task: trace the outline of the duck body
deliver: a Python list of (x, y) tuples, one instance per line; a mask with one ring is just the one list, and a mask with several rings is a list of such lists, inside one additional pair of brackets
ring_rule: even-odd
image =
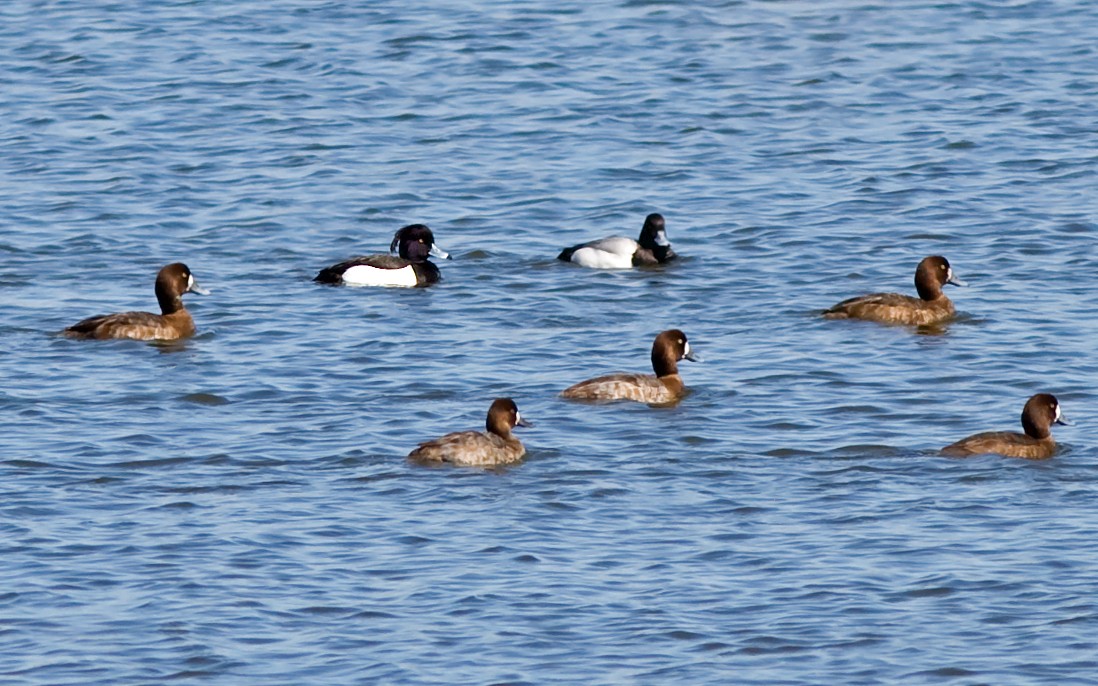
[(473, 466), (488, 466), (510, 464), (520, 461), (525, 454), (525, 448), (520, 441), (512, 436), (507, 438), (488, 432), (470, 430), (449, 433), (437, 439), (423, 443), (410, 453), (409, 457), (414, 460), (441, 462)]
[(1051, 435), (1044, 438), (1035, 438), (1022, 433), (1006, 431), (984, 432), (973, 435), (943, 448), (941, 452), (946, 456), (961, 457), (985, 454), (996, 454), (1009, 457), (1032, 459), (1047, 459), (1055, 454), (1057, 446)]
[(564, 398), (588, 400), (626, 400), (652, 404), (663, 404), (675, 402), (684, 396), (685, 390), (681, 377), (677, 374), (660, 377), (654, 375), (644, 374), (616, 373), (593, 378), (576, 384), (564, 390), (561, 394)]
[(843, 301), (826, 311), (824, 317), (831, 319), (858, 319), (882, 323), (920, 326), (945, 322), (955, 317), (955, 307), (951, 300), (944, 296), (929, 301), (914, 297), (895, 293), (877, 293), (851, 298)]
[(441, 273), (437, 266), (426, 260), (416, 262), (397, 256), (378, 254), (353, 258), (321, 270), (314, 280), (320, 283), (359, 286), (402, 287), (409, 288), (434, 284), (441, 280)]
[(166, 315), (139, 311), (103, 315), (87, 318), (65, 329), (63, 335), (70, 338), (87, 339), (173, 340), (193, 336), (196, 331), (192, 316), (183, 309)]
[(206, 295), (210, 293), (197, 285), (187, 265), (180, 263), (173, 263), (162, 268), (158, 274), (155, 287), (157, 298), (161, 308), (161, 314), (135, 311), (89, 317), (63, 330), (61, 336), (78, 339), (116, 339), (153, 340), (175, 340), (192, 336), (196, 331), (193, 318), (183, 305), (182, 294), (190, 292)]

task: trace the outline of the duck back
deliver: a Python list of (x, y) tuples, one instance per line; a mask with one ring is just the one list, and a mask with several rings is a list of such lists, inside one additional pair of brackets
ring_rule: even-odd
[(169, 340), (191, 336), (196, 332), (192, 316), (184, 308), (169, 315), (159, 315), (152, 313), (136, 311), (91, 317), (78, 322), (62, 331), (63, 336), (79, 339), (123, 339), (146, 340)]
[(963, 439), (942, 449), (942, 455), (957, 457), (985, 454), (997, 454), (1009, 457), (1032, 459), (1046, 459), (1052, 457), (1056, 450), (1056, 445), (1051, 436), (1041, 439), (1034, 438), (1022, 433), (1003, 431), (999, 432), (983, 432)]
[(629, 400), (651, 404), (661, 404), (677, 401), (681, 396), (684, 388), (681, 379), (677, 374), (658, 378), (654, 375), (626, 373), (617, 373), (598, 377), (580, 382), (564, 390), (561, 394), (563, 398), (587, 400)]
[(487, 466), (513, 463), (519, 461), (526, 452), (522, 444), (517, 438), (506, 438), (492, 433), (475, 431), (463, 431), (447, 434), (437, 439), (422, 443), (408, 455), (410, 459), (429, 462), (442, 462), (462, 465), (479, 466)]

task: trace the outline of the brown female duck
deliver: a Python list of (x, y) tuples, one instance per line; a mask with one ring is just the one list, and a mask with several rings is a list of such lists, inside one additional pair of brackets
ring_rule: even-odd
[(1056, 444), (1052, 437), (1050, 429), (1053, 424), (1068, 425), (1073, 424), (1063, 415), (1056, 397), (1050, 394), (1043, 393), (1032, 396), (1024, 406), (1021, 417), (1024, 433), (1010, 432), (985, 432), (973, 435), (943, 448), (941, 452), (945, 456), (959, 457), (991, 453), (1005, 456), (1032, 459), (1044, 459), (1052, 457), (1056, 450)]
[(195, 281), (188, 267), (182, 263), (172, 263), (159, 270), (155, 285), (155, 290), (162, 314), (136, 311), (97, 316), (85, 319), (63, 330), (62, 335), (72, 338), (88, 339), (175, 340), (193, 335), (196, 331), (193, 319), (182, 303), (182, 294), (190, 292), (206, 295), (210, 292), (202, 289)]
[(968, 284), (956, 278), (947, 259), (941, 256), (928, 256), (919, 263), (915, 275), (915, 283), (919, 298), (893, 293), (876, 293), (847, 299), (824, 311), (823, 316), (830, 319), (860, 319), (889, 324), (915, 325), (919, 326), (942, 323), (952, 318), (955, 314), (954, 304), (944, 294), (942, 288), (945, 284), (964, 286)]
[(473, 466), (494, 466), (518, 462), (526, 453), (522, 443), (511, 434), (514, 426), (532, 426), (522, 418), (515, 403), (509, 398), (499, 398), (493, 402), (487, 414), (485, 432), (473, 431), (452, 432), (434, 440), (422, 443), (408, 455), (410, 459), (423, 462), (441, 462)]
[(628, 400), (654, 404), (663, 404), (676, 402), (686, 394), (686, 389), (678, 373), (677, 362), (682, 359), (698, 361), (691, 349), (686, 336), (681, 330), (674, 329), (661, 332), (654, 340), (651, 353), (651, 360), (655, 375), (619, 373), (601, 376), (580, 382), (564, 390), (560, 396), (570, 399), (593, 400)]

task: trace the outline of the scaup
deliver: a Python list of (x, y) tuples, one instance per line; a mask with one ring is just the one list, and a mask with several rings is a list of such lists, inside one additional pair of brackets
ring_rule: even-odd
[(928, 256), (919, 263), (915, 275), (915, 283), (919, 298), (893, 293), (877, 293), (847, 299), (823, 312), (823, 317), (831, 319), (860, 319), (888, 324), (923, 325), (942, 323), (956, 315), (954, 305), (941, 289), (946, 284), (961, 286), (968, 285), (956, 277), (947, 259), (941, 256)]
[(654, 404), (664, 404), (676, 402), (686, 394), (686, 389), (678, 373), (677, 362), (682, 359), (698, 361), (692, 350), (685, 334), (678, 329), (662, 331), (655, 339), (651, 351), (651, 360), (655, 375), (620, 373), (602, 376), (583, 381), (567, 388), (561, 394), (563, 398), (589, 400), (628, 400)]
[(425, 462), (442, 462), (472, 466), (491, 466), (509, 464), (519, 461), (525, 454), (525, 446), (511, 433), (514, 426), (526, 427), (533, 425), (522, 418), (514, 401), (508, 397), (494, 400), (487, 413), (485, 432), (471, 431), (453, 432), (434, 440), (422, 443), (408, 455), (409, 459)]
[(173, 340), (191, 336), (195, 333), (195, 326), (191, 316), (184, 306), (181, 295), (190, 292), (206, 295), (210, 292), (199, 287), (187, 266), (182, 263), (172, 263), (162, 268), (156, 277), (155, 290), (162, 314), (136, 311), (90, 317), (63, 330), (61, 335), (81, 339), (126, 339), (149, 340)]
[(449, 255), (435, 244), (432, 231), (424, 224), (414, 224), (403, 227), (395, 233), (389, 252), (398, 251), (398, 256), (379, 254), (356, 257), (321, 270), (313, 280), (320, 283), (371, 286), (411, 287), (430, 285), (439, 281), (441, 277), (438, 267), (428, 260), (429, 255), (442, 259), (450, 259)]
[(666, 235), (664, 217), (657, 213), (647, 215), (638, 240), (618, 236), (614, 236), (576, 245), (565, 249), (558, 255), (558, 259), (585, 267), (603, 269), (625, 269), (637, 266), (647, 266), (661, 264), (673, 260), (676, 256)]
[(1045, 459), (1053, 456), (1057, 447), (1050, 430), (1052, 424), (1073, 425), (1062, 413), (1059, 403), (1055, 396), (1045, 393), (1040, 393), (1032, 396), (1026, 403), (1022, 411), (1021, 420), (1025, 433), (1009, 432), (984, 432), (973, 435), (943, 448), (941, 452), (945, 456), (960, 457), (982, 454), (997, 454), (1009, 457), (1033, 459)]

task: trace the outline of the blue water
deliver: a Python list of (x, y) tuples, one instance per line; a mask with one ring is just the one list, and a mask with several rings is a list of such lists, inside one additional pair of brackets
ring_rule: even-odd
[[(74, 2), (11, 1), (0, 6), (0, 422), (0, 681), (3, 685), (488, 683), (801, 684), (1098, 684), (1098, 371), (1094, 309), (1098, 268), (1098, 6), (1081, 0), (992, 3), (625, 2), (601, 3)], [(151, 279), (160, 265), (182, 259), (213, 295), (187, 298), (200, 334), (181, 345), (70, 341), (51, 334), (93, 313), (155, 308)], [(860, 292), (911, 291), (914, 266), (926, 254), (945, 254), (970, 288), (948, 290), (961, 316), (939, 332), (821, 320), (819, 310)], [(681, 368), (693, 394), (675, 408), (567, 403), (555, 396), (568, 384), (603, 372), (646, 371), (654, 333), (682, 327), (706, 362)], [(441, 265), (445, 281), (429, 290), (327, 288), (309, 282), (318, 269), (356, 254), (384, 251), (398, 226), (424, 221), (456, 259)], [(526, 461), (504, 470), (416, 467), (403, 458), (419, 441), (482, 424), (490, 399), (509, 394), (537, 427), (521, 431)], [(938, 458), (935, 449), (978, 430), (1015, 430), (1026, 397), (1052, 391), (1078, 426), (1056, 428), (1062, 451), (1050, 462)], [(660, 271), (597, 273), (555, 262), (560, 247), (611, 233), (635, 234), (648, 212), (662, 212), (681, 262)]]

